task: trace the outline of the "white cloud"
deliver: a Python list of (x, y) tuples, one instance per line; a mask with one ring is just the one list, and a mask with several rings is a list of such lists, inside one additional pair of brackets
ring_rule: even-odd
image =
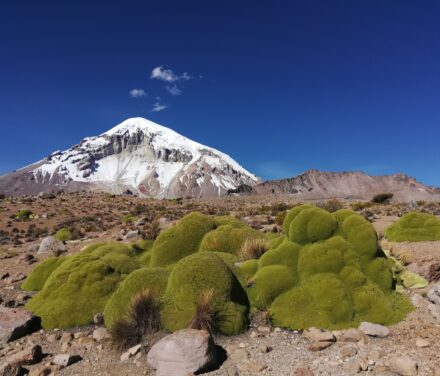
[(182, 90), (180, 89), (175, 85), (171, 86), (167, 86), (165, 87), (168, 92), (172, 95), (177, 96), (182, 94)]
[(167, 82), (174, 82), (182, 80), (190, 80), (192, 77), (186, 72), (184, 72), (181, 76), (177, 75), (170, 69), (166, 69), (162, 66), (158, 66), (152, 70), (150, 77), (152, 79), (156, 79), (161, 80)]
[(157, 96), (156, 101), (153, 105), (151, 112), (160, 112), (164, 110), (168, 107), (168, 105), (162, 104), (160, 98), (158, 97)]
[(147, 96), (146, 92), (142, 89), (132, 89), (129, 93), (129, 94), (131, 98), (138, 98)]

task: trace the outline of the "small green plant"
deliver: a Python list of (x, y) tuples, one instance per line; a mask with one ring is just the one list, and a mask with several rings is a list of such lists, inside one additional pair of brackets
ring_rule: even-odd
[(68, 241), (72, 239), (72, 235), (71, 231), (67, 228), (62, 228), (56, 232), (55, 237), (57, 240), (64, 241)]
[(382, 194), (375, 195), (371, 201), (374, 203), (382, 204), (385, 203), (389, 203), (389, 201), (393, 198), (394, 194), (392, 193), (380, 193)]
[(132, 214), (128, 214), (124, 216), (123, 216), (121, 220), (123, 223), (127, 224), (131, 224), (135, 222), (136, 221), (136, 217)]
[(20, 211), (16, 213), (15, 218), (20, 221), (25, 221), (31, 219), (34, 215), (34, 214), (31, 210), (27, 209), (21, 209)]

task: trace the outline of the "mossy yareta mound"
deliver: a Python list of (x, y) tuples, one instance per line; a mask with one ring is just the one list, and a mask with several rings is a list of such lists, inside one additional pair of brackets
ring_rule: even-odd
[(218, 252), (236, 254), (247, 239), (265, 237), (260, 232), (251, 228), (243, 222), (229, 216), (214, 217), (195, 212), (187, 215), (180, 220), (175, 226), (161, 233), (154, 243), (151, 252), (150, 266), (155, 267), (171, 267), (180, 260), (185, 257), (200, 251), (207, 252)]
[(125, 316), (129, 310), (130, 304), (134, 296), (148, 289), (158, 300), (160, 300), (167, 286), (169, 273), (166, 269), (160, 268), (155, 268), (145, 267), (134, 271), (122, 282), (106, 304), (104, 311), (105, 324), (107, 328), (111, 328), (114, 323)]
[(408, 242), (431, 241), (440, 240), (440, 219), (431, 214), (423, 213), (416, 213), (412, 212), (404, 215), (396, 222), (385, 231), (385, 235), (390, 241), (397, 242), (410, 241)]
[[(94, 315), (104, 310), (105, 305), (122, 280), (133, 271), (141, 267), (140, 263), (137, 258), (137, 249), (129, 245), (116, 243), (93, 245), (74, 255), (66, 257), (50, 274), (41, 290), (31, 300), (26, 306), (29, 310), (42, 319), (42, 325), (45, 329), (66, 328), (88, 324), (92, 321)], [(40, 271), (37, 266), (27, 280), (33, 280), (33, 273), (39, 274)]]
[(195, 313), (197, 303), (203, 293), (212, 290), (212, 308), (215, 312), (214, 325), (217, 332), (227, 335), (237, 334), (246, 329), (248, 324), (248, 317), (249, 303), (245, 292), (234, 273), (220, 255), (214, 252), (199, 252), (182, 259), (176, 264), (171, 273), (163, 300), (163, 308), (161, 312), (161, 322), (163, 327), (171, 332), (187, 327)]
[(40, 291), (43, 287), (47, 280), (56, 268), (58, 268), (66, 259), (65, 255), (62, 257), (49, 257), (45, 260), (37, 265), (33, 270), (31, 274), (29, 275), (21, 286), (21, 289), (25, 291)]
[(269, 309), (274, 325), (295, 329), (304, 329), (313, 326), (329, 329), (335, 329), (356, 326), (362, 321), (369, 321), (384, 324), (390, 324), (400, 321), (413, 308), (405, 296), (397, 294), (394, 288), (395, 283), (391, 269), (393, 260), (387, 259), (378, 249), (376, 232), (371, 224), (358, 214), (349, 210), (340, 210), (332, 214), (322, 209), (307, 205), (301, 205), (291, 210), (286, 216), (284, 226), (287, 235), (282, 242), (265, 253), (258, 261), (250, 260), (240, 265), (240, 273), (246, 277), (247, 292), (252, 306), (261, 309)]
[(185, 216), (174, 226), (161, 233), (154, 243), (151, 253), (151, 258), (150, 265), (154, 267), (163, 267), (174, 264), (183, 258), (197, 251), (204, 236), (210, 231), (214, 230), (218, 226), (213, 218), (196, 212)]

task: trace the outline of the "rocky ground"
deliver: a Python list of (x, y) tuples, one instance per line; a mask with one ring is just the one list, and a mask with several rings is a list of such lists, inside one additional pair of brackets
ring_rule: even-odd
[[(106, 330), (99, 324), (68, 331), (62, 330), (49, 331), (39, 330), (17, 339), (9, 338), (10, 328), (4, 327), (8, 317), (25, 322), (29, 319), (23, 306), (31, 295), (20, 290), (20, 284), (36, 264), (53, 253), (37, 254), (43, 238), (63, 227), (72, 228), (75, 239), (65, 245), (66, 253), (74, 253), (92, 242), (106, 240), (133, 241), (151, 235), (150, 223), (157, 221), (159, 229), (165, 228), (188, 212), (197, 210), (209, 214), (227, 214), (239, 217), (262, 231), (280, 231), (278, 214), (294, 202), (278, 197), (271, 201), (256, 197), (246, 198), (233, 197), (216, 200), (143, 200), (129, 196), (113, 196), (95, 193), (49, 195), (37, 198), (0, 199), (0, 371), (5, 375), (16, 375), (26, 369), (33, 375), (154, 375), (146, 361), (149, 347), (145, 344), (124, 354), (112, 348)], [(406, 263), (409, 269), (417, 272), (431, 280), (430, 286), (421, 290), (406, 291), (417, 308), (404, 321), (389, 328), (389, 333), (382, 328), (373, 328), (379, 332), (364, 329), (330, 333), (315, 331), (303, 333), (272, 328), (262, 315), (255, 317), (249, 331), (239, 336), (215, 338), (216, 343), (226, 351), (227, 357), (218, 369), (207, 374), (216, 375), (351, 375), (355, 374), (440, 376), (440, 304), (434, 304), (428, 300), (429, 292), (440, 277), (440, 242), (406, 243), (395, 244), (382, 240), (382, 246)], [(407, 204), (362, 207), (363, 214), (373, 222), (379, 234), (400, 215), (415, 208)], [(418, 203), (420, 209), (437, 214), (438, 204)], [(26, 220), (16, 220), (16, 213), (23, 209), (31, 210), (32, 216)], [(14, 334), (17, 338), (33, 327), (28, 327)], [(4, 369), (9, 364), (18, 366)]]

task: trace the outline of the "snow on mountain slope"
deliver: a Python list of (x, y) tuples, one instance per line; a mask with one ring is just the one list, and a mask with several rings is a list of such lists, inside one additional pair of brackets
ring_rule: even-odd
[(0, 189), (9, 194), (37, 193), (41, 191), (64, 188), (68, 190), (87, 189), (97, 189), (115, 193), (121, 193), (128, 190), (141, 195), (161, 198), (186, 197), (216, 197), (224, 194), (230, 189), (234, 189), (243, 184), (254, 186), (260, 181), (256, 176), (248, 172), (229, 156), (215, 149), (202, 145), (183, 136), (168, 128), (142, 118), (133, 118), (125, 121), (99, 136), (85, 138), (78, 144), (65, 151), (56, 151), (45, 159), (8, 175), (0, 177)]

